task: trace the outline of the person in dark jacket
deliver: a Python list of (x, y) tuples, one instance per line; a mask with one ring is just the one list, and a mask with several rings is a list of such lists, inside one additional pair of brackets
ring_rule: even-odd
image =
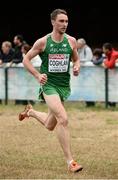
[(95, 48), (93, 51), (93, 57), (92, 61), (94, 65), (101, 65), (102, 64), (104, 59), (105, 59), (105, 54), (104, 56), (103, 52), (101, 48)]
[[(0, 66), (4, 66), (3, 65), (11, 62), (14, 54), (14, 51), (12, 47), (12, 43), (9, 41), (6, 41), (2, 42), (0, 53)], [(2, 104), (2, 100), (0, 100), (0, 104)]]
[(22, 62), (23, 58), (23, 57), (21, 49), (24, 43), (25, 45), (26, 42), (24, 40), (22, 35), (15, 35), (13, 40), (14, 46), (14, 50), (15, 50), (13, 58), (13, 63), (16, 63), (17, 64)]
[(0, 65), (5, 64), (3, 63), (8, 63), (12, 61), (14, 55), (14, 51), (12, 47), (12, 43), (9, 41), (5, 41), (3, 42), (2, 43), (0, 53)]

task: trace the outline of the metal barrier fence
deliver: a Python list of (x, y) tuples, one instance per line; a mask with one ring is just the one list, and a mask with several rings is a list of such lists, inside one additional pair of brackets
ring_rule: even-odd
[[(83, 65), (81, 65), (81, 68), (80, 73), (78, 77), (73, 76), (72, 73), (72, 67), (71, 70), (71, 94), (68, 100), (69, 101), (92, 101), (105, 102), (106, 108), (108, 104), (108, 101), (117, 102), (118, 102), (118, 67), (112, 70), (106, 70), (102, 67), (100, 66), (96, 66), (91, 63), (87, 63)], [(34, 77), (27, 71), (25, 69), (22, 65), (17, 65), (13, 67), (0, 67), (0, 99), (5, 100), (5, 104), (7, 104), (9, 100), (13, 100), (17, 99), (22, 100), (38, 100), (38, 93), (40, 85), (38, 83)]]

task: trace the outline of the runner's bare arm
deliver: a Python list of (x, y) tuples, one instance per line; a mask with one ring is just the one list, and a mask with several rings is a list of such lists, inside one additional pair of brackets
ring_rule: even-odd
[(70, 44), (71, 46), (73, 51), (72, 54), (73, 69), (73, 75), (77, 76), (79, 74), (80, 68), (80, 61), (79, 56), (77, 50), (77, 46), (76, 39), (72, 37), (69, 38)]
[(46, 74), (40, 74), (40, 72), (34, 67), (33, 66), (30, 61), (31, 61), (33, 57), (34, 57), (42, 52), (43, 52), (44, 48), (45, 48), (46, 38), (44, 37), (40, 39), (35, 42), (33, 46), (28, 52), (25, 56), (23, 60), (24, 67), (35, 77), (38, 81), (39, 82), (43, 84), (45, 84), (46, 80), (47, 82), (47, 78)]

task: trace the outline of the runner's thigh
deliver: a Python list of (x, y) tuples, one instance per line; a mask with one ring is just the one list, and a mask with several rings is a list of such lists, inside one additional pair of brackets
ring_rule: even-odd
[(66, 116), (66, 112), (64, 107), (60, 99), (60, 98), (57, 94), (49, 95), (44, 94), (44, 97), (47, 104), (49, 108), (52, 112), (52, 114), (53, 112), (55, 116), (56, 114), (56, 116), (59, 115)]

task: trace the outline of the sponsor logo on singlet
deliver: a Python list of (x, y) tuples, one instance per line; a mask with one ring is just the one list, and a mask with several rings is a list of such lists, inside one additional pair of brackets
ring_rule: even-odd
[(51, 72), (67, 72), (68, 70), (69, 60), (70, 54), (49, 54), (49, 62), (48, 71)]

